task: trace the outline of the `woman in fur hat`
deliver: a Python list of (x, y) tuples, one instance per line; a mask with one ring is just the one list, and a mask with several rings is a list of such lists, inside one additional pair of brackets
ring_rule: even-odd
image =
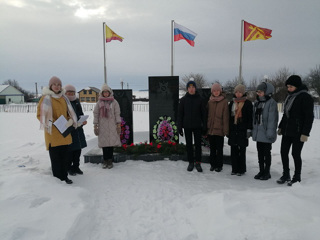
[(277, 136), (278, 114), (277, 102), (272, 98), (273, 91), (274, 93), (274, 88), (272, 84), (266, 82), (262, 82), (256, 89), (257, 97), (256, 101), (254, 102), (253, 121), (252, 139), (257, 142), (256, 147), (257, 145), (259, 168), (259, 173), (255, 175), (254, 179), (267, 180), (271, 178), (270, 172), (271, 160), (271, 155), (272, 143), (276, 142)]
[[(72, 131), (71, 130), (72, 139), (72, 143), (69, 150), (70, 150), (70, 156), (68, 168), (68, 172), (70, 175), (74, 175), (78, 174), (82, 175), (83, 171), (79, 168), (80, 164), (81, 149), (86, 147), (87, 145), (83, 129), (83, 125), (87, 125), (87, 121), (85, 121), (85, 122), (77, 124), (77, 128)], [(77, 116), (77, 120), (79, 120), (81, 115), (84, 115), (79, 99), (76, 96), (76, 88), (72, 85), (66, 85), (64, 88), (66, 93), (65, 93), (69, 100)]]
[(208, 115), (208, 119), (207, 124), (208, 132), (207, 132), (209, 140), (210, 146), (210, 162), (211, 166), (210, 171), (214, 171), (219, 172), (223, 169), (223, 154), (224, 136), (229, 135), (229, 119), (228, 102), (220, 84), (216, 83), (212, 85), (211, 91), (211, 95), (207, 105)]
[(246, 172), (246, 149), (249, 143), (247, 139), (251, 136), (252, 124), (252, 117), (253, 107), (251, 102), (247, 99), (245, 90), (245, 86), (240, 84), (235, 87), (234, 92), (234, 96), (233, 100), (229, 104), (229, 116), (230, 114), (229, 123), (229, 138), (228, 143), (231, 147), (232, 175), (236, 175), (241, 176)]
[(120, 138), (121, 128), (120, 107), (118, 103), (114, 98), (112, 89), (106, 84), (104, 84), (101, 89), (99, 99), (94, 109), (93, 114), (94, 118), (93, 122), (94, 126), (94, 132), (97, 137), (98, 135), (98, 145), (103, 151), (103, 158), (104, 160), (102, 168), (109, 168), (109, 169), (113, 167), (112, 158), (113, 160), (113, 148), (121, 145)]
[[(304, 144), (308, 139), (312, 126), (314, 118), (313, 108), (314, 110), (314, 102), (312, 98), (308, 93), (308, 89), (302, 82), (300, 77), (296, 75), (292, 75), (287, 79), (286, 84), (288, 91), (288, 95), (285, 101), (283, 115), (278, 127), (278, 134), (282, 135), (281, 148), (281, 156), (283, 167), (283, 175), (277, 182), (280, 184), (287, 182), (289, 186), (297, 182), (301, 182), (301, 171), (302, 165), (301, 152)], [(290, 177), (289, 160), (289, 151), (292, 145), (292, 154), (294, 161), (295, 170), (293, 178)]]
[(44, 129), (45, 137), (46, 148), (49, 152), (51, 163), (53, 176), (58, 177), (61, 181), (65, 181), (68, 185), (74, 183), (68, 177), (67, 169), (68, 163), (68, 152), (69, 146), (72, 142), (72, 138), (70, 134), (63, 136), (57, 128), (53, 124), (61, 115), (65, 117), (68, 121), (66, 127), (74, 126), (76, 129), (77, 125), (77, 117), (74, 111), (68, 98), (63, 94), (65, 93), (62, 88), (62, 84), (60, 78), (53, 76), (49, 82), (49, 86), (43, 89), (42, 96), (38, 104), (37, 109), (37, 117), (40, 122), (41, 129)]

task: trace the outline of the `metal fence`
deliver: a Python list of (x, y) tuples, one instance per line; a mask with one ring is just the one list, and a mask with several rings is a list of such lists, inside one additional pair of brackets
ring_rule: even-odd
[[(35, 103), (27, 103), (25, 104), (10, 104), (0, 105), (0, 112), (12, 112), (29, 113), (27, 112), (35, 113), (37, 110), (37, 104)], [(149, 110), (149, 105), (146, 101), (146, 103), (141, 103), (133, 102), (133, 111), (144, 112), (148, 112)], [(96, 104), (94, 103), (81, 103), (84, 112), (89, 111), (93, 111), (94, 108)], [(320, 119), (320, 105), (314, 105), (314, 113), (315, 119)], [(278, 110), (279, 112), (283, 112), (283, 105), (282, 103), (278, 103)]]
[[(0, 112), (9, 112), (26, 113), (30, 112), (32, 113), (36, 113), (37, 109), (37, 103), (27, 103), (25, 104), (8, 104), (0, 105)], [(149, 104), (147, 103), (135, 103), (134, 101), (133, 106), (133, 111), (146, 112), (150, 111), (149, 110)], [(84, 112), (89, 111), (93, 111), (94, 108), (96, 104), (94, 103), (81, 103), (82, 108)]]

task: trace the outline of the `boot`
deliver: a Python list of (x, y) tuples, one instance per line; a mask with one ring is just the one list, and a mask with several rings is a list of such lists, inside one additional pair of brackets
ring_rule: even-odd
[(270, 166), (266, 166), (263, 174), (260, 178), (260, 180), (267, 180), (271, 178), (270, 171)]
[(258, 174), (254, 176), (254, 179), (258, 179), (257, 180), (261, 178), (263, 176), (264, 172), (264, 164), (259, 161), (259, 170), (260, 170)]
[(188, 171), (193, 171), (194, 167), (194, 162), (189, 162), (189, 164), (187, 170)]
[(277, 183), (280, 184), (284, 184), (286, 182), (290, 182), (291, 180), (290, 174), (288, 173), (286, 173), (284, 172), (281, 178), (277, 180)]
[(294, 185), (293, 184), (297, 182), (301, 182), (301, 177), (302, 176), (298, 175), (295, 174), (290, 182), (289, 181), (287, 185), (290, 186)]
[(77, 174), (83, 175), (83, 171), (78, 167), (73, 171)]
[(107, 165), (107, 160), (104, 160), (102, 164), (102, 168), (105, 169), (107, 168), (108, 164)]
[(68, 184), (72, 184), (73, 182), (71, 179), (67, 178), (66, 178), (65, 182)]
[(202, 172), (203, 171), (200, 163), (198, 161), (195, 165), (196, 168), (198, 172)]
[(109, 169), (113, 168), (113, 164), (112, 159), (108, 159), (107, 162), (107, 168)]

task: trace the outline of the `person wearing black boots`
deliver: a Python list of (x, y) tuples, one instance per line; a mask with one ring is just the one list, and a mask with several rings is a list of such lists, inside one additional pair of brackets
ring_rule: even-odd
[(231, 151), (232, 175), (242, 176), (246, 171), (246, 149), (249, 144), (248, 138), (250, 138), (252, 129), (252, 117), (253, 109), (252, 102), (247, 99), (246, 95), (245, 86), (240, 84), (235, 87), (234, 92), (234, 96), (233, 100), (229, 104), (229, 138), (228, 143), (231, 147)]
[[(283, 175), (276, 183), (283, 184), (288, 182), (288, 187), (297, 182), (301, 182), (301, 171), (302, 165), (301, 152), (304, 144), (308, 139), (312, 126), (314, 118), (313, 108), (314, 110), (314, 102), (312, 98), (308, 93), (308, 89), (302, 82), (300, 76), (296, 75), (291, 75), (285, 83), (288, 90), (288, 95), (284, 104), (283, 115), (278, 127), (278, 135), (282, 135), (281, 148), (281, 156), (283, 167)], [(292, 154), (294, 161), (295, 170), (293, 178), (290, 178), (289, 159), (289, 151), (292, 146)]]
[(259, 167), (259, 173), (255, 175), (254, 179), (261, 180), (267, 180), (271, 178), (270, 170), (271, 162), (271, 155), (272, 143), (276, 142), (277, 136), (278, 114), (277, 102), (271, 97), (274, 91), (274, 87), (271, 83), (263, 82), (259, 84), (256, 90), (257, 95), (257, 99), (254, 103), (253, 122), (252, 139), (257, 142), (257, 146)]
[[(70, 153), (68, 167), (68, 173), (73, 176), (79, 174), (79, 175), (83, 175), (83, 171), (79, 168), (80, 166), (80, 159), (82, 148), (88, 147), (87, 146), (87, 145), (83, 129), (83, 125), (87, 125), (87, 121), (82, 122), (84, 123), (79, 123), (77, 124), (77, 128), (72, 130), (71, 132), (72, 138), (72, 144), (70, 145), (69, 152)], [(76, 90), (74, 86), (72, 85), (66, 85), (64, 88), (66, 93), (65, 94), (69, 100), (77, 116), (77, 119), (80, 119), (80, 115), (84, 115), (79, 99), (76, 96)]]
[[(183, 136), (183, 128), (185, 133), (187, 152), (187, 156), (189, 164), (187, 170), (192, 171), (195, 166), (198, 172), (202, 172), (201, 163), (202, 154), (201, 145), (201, 136), (206, 133), (207, 129), (206, 124), (206, 110), (204, 101), (196, 90), (196, 83), (193, 81), (189, 81), (186, 86), (188, 92), (180, 100), (178, 112), (178, 130), (180, 135)], [(194, 136), (195, 150), (195, 157), (194, 154), (192, 140)]]

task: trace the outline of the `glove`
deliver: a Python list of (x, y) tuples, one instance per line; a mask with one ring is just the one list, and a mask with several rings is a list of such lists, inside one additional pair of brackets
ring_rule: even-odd
[(300, 138), (300, 141), (303, 142), (307, 142), (308, 138), (308, 136), (302, 134)]
[(120, 123), (118, 124), (117, 125), (116, 129), (119, 136), (121, 133), (121, 124)]
[(251, 136), (251, 130), (249, 128), (247, 131), (247, 136), (246, 136), (248, 140)]
[(65, 125), (67, 128), (68, 128), (73, 125), (73, 120), (70, 118)]
[(282, 135), (281, 128), (279, 128), (277, 132), (277, 133), (279, 136)]
[(179, 128), (178, 130), (179, 134), (183, 137), (183, 132), (182, 128)]
[(97, 124), (95, 124), (94, 127), (94, 133), (97, 137), (99, 134), (99, 129)]

